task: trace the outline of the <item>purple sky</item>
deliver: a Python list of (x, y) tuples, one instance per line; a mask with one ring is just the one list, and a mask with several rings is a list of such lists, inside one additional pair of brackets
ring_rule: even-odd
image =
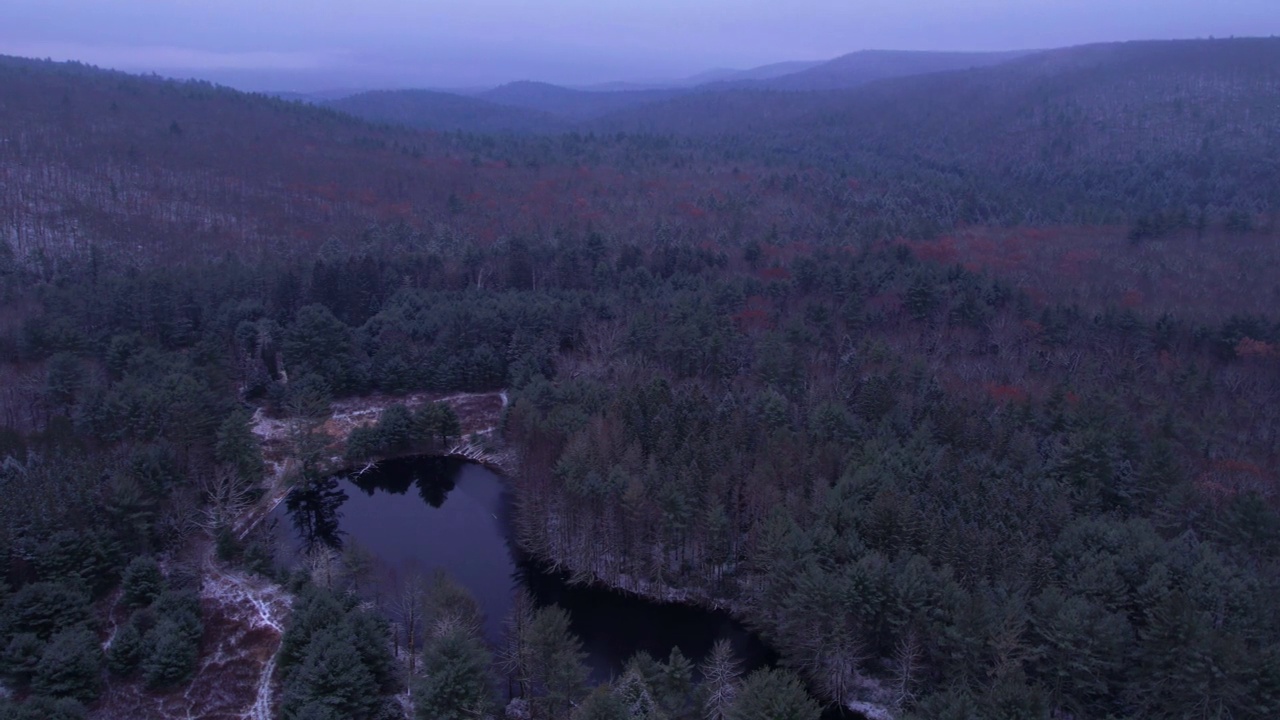
[(251, 89), (317, 89), (367, 87), (468, 87), (528, 79), (571, 84), (680, 78), (713, 68), (746, 68), (779, 61), (824, 59), (860, 49), (984, 50), (1042, 48), (1111, 40), (1280, 34), (1280, 0), (536, 0), (3, 0), (0, 53), (81, 60), (106, 67), (208, 78)]

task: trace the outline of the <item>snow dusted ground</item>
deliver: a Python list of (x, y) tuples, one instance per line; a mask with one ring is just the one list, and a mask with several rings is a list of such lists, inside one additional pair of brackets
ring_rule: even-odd
[(278, 586), (262, 578), (247, 575), (225, 568), (209, 554), (205, 564), (200, 595), (203, 618), (202, 655), (193, 680), (185, 687), (163, 694), (148, 692), (140, 681), (126, 683), (112, 682), (92, 717), (102, 720), (169, 720), (207, 718), (247, 720), (269, 720), (274, 717), (276, 690), (273, 681), (276, 654), (293, 599)]

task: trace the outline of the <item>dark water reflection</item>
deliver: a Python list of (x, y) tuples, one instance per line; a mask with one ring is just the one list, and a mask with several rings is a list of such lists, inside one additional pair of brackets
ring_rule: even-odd
[(517, 591), (528, 588), (539, 605), (556, 603), (570, 612), (574, 631), (582, 638), (595, 679), (603, 680), (618, 674), (626, 660), (639, 650), (664, 659), (674, 646), (694, 662), (701, 660), (718, 639), (728, 638), (748, 669), (775, 662), (775, 655), (754, 635), (724, 613), (657, 603), (603, 589), (569, 585), (565, 576), (549, 572), (517, 551), (509, 540), (510, 501), (502, 478), (480, 465), (445, 458), (412, 458), (385, 462), (357, 476), (336, 477), (292, 494), (285, 507), (294, 531), (288, 543), (295, 551), (321, 545), (356, 548), (372, 557), (377, 580), (369, 591), (391, 597), (406, 577), (416, 573), (428, 578), (437, 569), (445, 571), (474, 595), (486, 617), (485, 635), (492, 644), (502, 641), (503, 623)]

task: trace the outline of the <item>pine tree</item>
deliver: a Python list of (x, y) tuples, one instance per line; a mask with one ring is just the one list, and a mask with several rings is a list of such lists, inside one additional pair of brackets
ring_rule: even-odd
[(70, 698), (55, 698), (36, 696), (28, 698), (25, 702), (19, 703), (4, 699), (0, 700), (0, 718), (7, 720), (85, 720), (88, 712), (81, 702)]
[(299, 595), (294, 605), (290, 624), (283, 636), (279, 653), (279, 667), (286, 676), (305, 659), (308, 647), (314, 635), (325, 628), (334, 626), (343, 622), (344, 610), (331, 593), (315, 588), (309, 588)]
[(542, 696), (535, 700), (535, 707), (541, 710), (541, 716), (550, 717), (568, 712), (573, 702), (581, 696), (587, 679), (587, 669), (583, 663), (585, 657), (580, 640), (571, 632), (569, 615), (556, 605), (540, 609), (535, 615), (529, 629), (530, 667), (532, 683)]
[(96, 597), (101, 597), (114, 587), (119, 577), (119, 548), (115, 538), (99, 530), (76, 531), (68, 529), (55, 533), (37, 548), (35, 562), (39, 576), (49, 580), (66, 580), (83, 583)]
[(729, 720), (817, 720), (821, 715), (821, 709), (805, 690), (798, 677), (788, 671), (776, 669), (762, 669), (748, 676), (727, 716)]
[(176, 633), (191, 645), (198, 645), (203, 632), (200, 601), (195, 592), (188, 590), (169, 590), (162, 593), (153, 604), (152, 609), (156, 614), (159, 622), (172, 622)]
[(374, 677), (378, 687), (387, 692), (395, 687), (395, 662), (388, 645), (390, 630), (388, 623), (382, 616), (372, 611), (356, 610), (348, 615), (347, 622), (352, 632), (354, 643), (364, 665)]
[(325, 704), (323, 700), (314, 700), (304, 705), (294, 713), (292, 720), (350, 720), (347, 717)]
[(14, 635), (0, 656), (0, 671), (12, 688), (25, 689), (30, 683), (40, 665), (41, 659), (46, 643), (33, 633), (20, 633)]
[(422, 669), (425, 676), (418, 684), (414, 693), (415, 715), (420, 720), (461, 720), (465, 718), (484, 717), (493, 702), (488, 670), (491, 659), (482, 642), (460, 627), (454, 627), (443, 634), (430, 639), (424, 648)]
[(139, 668), (148, 648), (136, 621), (132, 619), (120, 628), (112, 639), (110, 647), (106, 650), (106, 661), (108, 670), (113, 674), (122, 677), (128, 677), (134, 674)]
[(384, 410), (375, 427), (379, 438), (382, 452), (393, 455), (405, 452), (415, 443), (415, 422), (412, 414), (404, 404), (394, 404)]
[(914, 319), (919, 320), (925, 319), (937, 304), (937, 293), (929, 277), (922, 273), (917, 274), (907, 291), (904, 304)]
[(221, 463), (234, 467), (239, 478), (246, 482), (255, 482), (261, 478), (264, 466), (261, 451), (261, 443), (250, 428), (251, 416), (244, 412), (238, 412), (228, 416), (222, 423), (217, 432), (215, 450), (215, 458)]
[(148, 652), (140, 664), (148, 687), (155, 689), (169, 688), (181, 684), (192, 676), (198, 656), (198, 644), (192, 640), (180, 622), (171, 618), (163, 618), (147, 634)]
[(633, 716), (628, 711), (627, 707), (621, 698), (607, 684), (598, 687), (579, 704), (572, 716), (572, 720), (632, 720)]
[(42, 652), (40, 662), (32, 678), (31, 686), (34, 693), (56, 697), (68, 697), (87, 703), (95, 701), (101, 690), (100, 676), (103, 665), (103, 657), (101, 649), (94, 634), (83, 626), (62, 631), (53, 636)]
[(164, 586), (164, 579), (158, 566), (154, 559), (148, 556), (139, 556), (130, 562), (123, 573), (122, 582), (123, 600), (128, 607), (139, 608), (150, 605), (160, 594)]
[(660, 707), (660, 703), (655, 697), (655, 692), (637, 668), (632, 667), (619, 679), (613, 692), (620, 701), (626, 712), (626, 716), (634, 720), (665, 720), (668, 716)]
[(673, 647), (666, 662), (662, 666), (653, 688), (662, 710), (670, 717), (680, 716), (690, 701), (693, 690), (693, 665), (677, 647)]
[(374, 677), (362, 662), (350, 629), (342, 621), (335, 626), (316, 631), (307, 645), (305, 657), (300, 665), (288, 676), (282, 698), (282, 716), (288, 720), (298, 720), (309, 704), (318, 703), (331, 709), (339, 718), (366, 718), (372, 716), (380, 704), (378, 688)]

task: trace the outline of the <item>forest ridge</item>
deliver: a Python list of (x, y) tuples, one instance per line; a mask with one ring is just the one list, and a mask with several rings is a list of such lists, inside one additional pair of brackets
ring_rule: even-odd
[[(90, 244), (130, 244), (114, 250), (144, 259), (214, 253), (226, 247), (289, 252), (321, 242), (331, 229), (400, 221), (422, 228), (432, 224), (486, 243), (512, 232), (546, 232), (551, 223), (635, 233), (638, 207), (649, 231), (659, 223), (687, 241), (743, 242), (746, 224), (776, 226), (781, 235), (821, 244), (934, 235), (962, 225), (1125, 224), (1157, 212), (1171, 212), (1189, 224), (1223, 225), (1233, 211), (1275, 225), (1276, 187), (1280, 39), (1243, 39), (1088, 46), (1026, 55), (988, 67), (887, 80), (829, 93), (707, 89), (588, 121), (566, 136), (477, 135), (501, 129), (517, 108), (471, 113), (444, 135), (365, 125), (323, 110), (193, 83), (157, 81), (72, 66), (8, 59), (2, 69), (7, 197), (3, 223), (17, 255), (83, 253)], [(425, 111), (389, 92), (367, 101), (407, 105), (405, 125), (470, 99), (450, 96)], [(180, 251), (158, 239), (177, 227), (191, 246)], [(638, 93), (562, 91), (610, 98)], [(545, 108), (534, 116), (557, 126)]]

